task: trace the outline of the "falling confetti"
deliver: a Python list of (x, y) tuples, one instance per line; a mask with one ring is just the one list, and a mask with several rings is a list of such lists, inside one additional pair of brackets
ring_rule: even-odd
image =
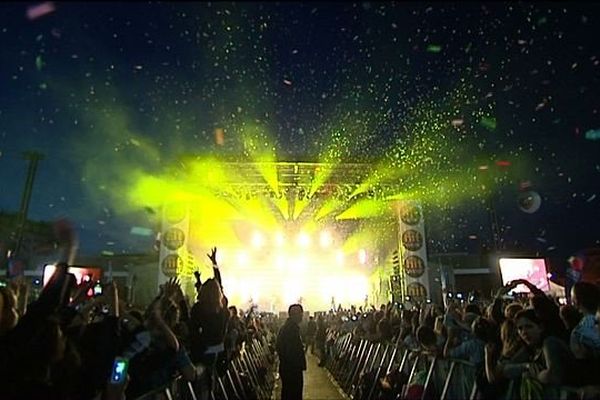
[(130, 234), (132, 235), (145, 236), (151, 236), (154, 234), (153, 233), (152, 229), (136, 226), (132, 227), (131, 226)]
[(41, 55), (37, 55), (35, 61), (36, 68), (39, 72), (45, 65), (45, 64)]
[(457, 128), (463, 125), (464, 124), (464, 120), (462, 119), (455, 119), (451, 121), (452, 126), (456, 128)]
[(480, 119), (480, 124), (489, 130), (495, 130), (497, 126), (497, 122), (495, 118), (491, 117), (482, 117), (481, 121)]
[(586, 131), (585, 136), (586, 139), (591, 140), (599, 140), (600, 138), (600, 129), (596, 129), (598, 130), (590, 130)]
[(433, 44), (429, 44), (427, 47), (427, 51), (431, 53), (437, 53), (441, 52), (442, 48), (442, 46)]
[(214, 133), (215, 135), (215, 143), (220, 146), (224, 145), (224, 129), (222, 128), (216, 128)]
[(34, 20), (43, 16), (51, 13), (55, 11), (55, 7), (54, 2), (45, 2), (40, 4), (28, 7), (26, 13), (26, 17), (30, 20)]

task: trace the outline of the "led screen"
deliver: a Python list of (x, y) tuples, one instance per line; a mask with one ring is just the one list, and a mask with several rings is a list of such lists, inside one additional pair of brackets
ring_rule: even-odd
[[(504, 285), (517, 279), (523, 279), (527, 280), (543, 291), (548, 291), (549, 288), (546, 265), (545, 259), (541, 258), (500, 258), (499, 262), (502, 281)], [(509, 293), (528, 293), (529, 291), (526, 286), (521, 284)]]
[[(68, 272), (73, 273), (75, 276), (78, 284), (81, 284), (82, 281), (92, 280), (97, 282), (101, 280), (102, 276), (102, 270), (99, 268), (87, 267), (73, 266), (69, 266)], [(44, 266), (43, 277), (43, 285), (45, 286), (50, 278), (53, 274), (56, 268), (53, 264), (48, 264)]]

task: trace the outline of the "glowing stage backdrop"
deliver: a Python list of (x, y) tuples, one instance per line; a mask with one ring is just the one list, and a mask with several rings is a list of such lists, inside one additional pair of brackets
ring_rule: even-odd
[(278, 163), (226, 163), (200, 170), (191, 163), (184, 172), (198, 175), (200, 189), (188, 190), (175, 197), (181, 206), (164, 205), (159, 276), (159, 283), (174, 275), (181, 278), (187, 290), (192, 291), (192, 272), (198, 268), (204, 281), (212, 276), (211, 266), (206, 254), (213, 245), (218, 248), (217, 256), (222, 273), (225, 292), (231, 303), (243, 308), (255, 303), (261, 310), (276, 311), (285, 310), (290, 303), (300, 302), (311, 311), (328, 310), (333, 305), (363, 305), (370, 290), (369, 277), (389, 250), (397, 247), (397, 222), (392, 202), (385, 199), (384, 190), (398, 191), (390, 186), (363, 184), (370, 169), (366, 164), (344, 164)]

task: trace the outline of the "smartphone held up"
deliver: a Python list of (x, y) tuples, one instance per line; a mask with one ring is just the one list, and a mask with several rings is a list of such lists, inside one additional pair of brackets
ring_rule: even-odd
[(127, 358), (121, 357), (116, 357), (114, 361), (111, 373), (110, 382), (113, 384), (123, 384), (125, 381), (127, 376), (129, 361)]

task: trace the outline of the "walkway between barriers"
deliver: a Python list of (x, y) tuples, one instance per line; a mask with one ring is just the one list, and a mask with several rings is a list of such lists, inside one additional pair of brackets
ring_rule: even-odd
[[(306, 355), (307, 363), (307, 369), (304, 374), (304, 379), (303, 400), (326, 400), (349, 399), (342, 394), (338, 386), (334, 382), (327, 369), (318, 366), (319, 359), (308, 351)], [(281, 392), (281, 381), (277, 379), (273, 392), (272, 400), (280, 400)]]

